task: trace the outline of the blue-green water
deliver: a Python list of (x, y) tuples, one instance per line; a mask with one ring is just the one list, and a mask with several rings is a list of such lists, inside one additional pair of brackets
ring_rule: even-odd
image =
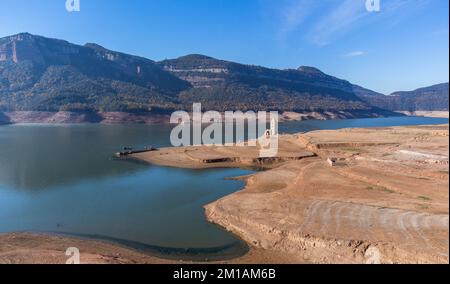
[[(159, 167), (136, 162), (112, 159), (112, 154), (125, 146), (143, 147), (149, 145), (158, 147), (170, 146), (169, 140), (171, 127), (167, 125), (13, 125), (0, 127), (0, 233), (19, 231), (35, 231), (64, 233), (110, 239), (158, 253), (176, 253), (175, 257), (192, 258), (192, 254), (200, 253), (211, 259), (236, 256), (245, 253), (246, 248), (240, 240), (218, 227), (207, 222), (204, 216), (203, 205), (236, 191), (243, 187), (243, 182), (226, 180), (226, 177), (248, 174), (249, 171), (238, 169), (194, 170), (184, 170)], [(395, 118), (291, 122), (283, 124), (279, 128), (283, 132), (292, 132), (353, 127), (365, 127), (448, 123), (448, 119), (436, 119), (407, 117)]]
[(386, 118), (379, 118), (357, 119), (331, 120), (322, 121), (318, 120), (314, 120), (298, 122), (286, 122), (280, 125), (280, 132), (289, 133), (304, 132), (318, 130), (332, 130), (346, 128), (355, 128), (378, 127), (403, 126), (414, 125), (426, 125), (445, 124), (449, 122), (449, 119), (445, 118), (412, 117), (390, 117)]
[(0, 232), (26, 231), (58, 232), (114, 239), (134, 246), (148, 245), (166, 248), (198, 249), (208, 249), (210, 259), (218, 252), (235, 256), (246, 252), (242, 242), (220, 228), (207, 222), (204, 216), (203, 205), (243, 188), (243, 182), (225, 180), (225, 178), (250, 173), (239, 169), (194, 171), (156, 167), (141, 163), (114, 159), (111, 155), (125, 145), (140, 147), (146, 145), (169, 146), (170, 126), (119, 125), (13, 125), (0, 127)]

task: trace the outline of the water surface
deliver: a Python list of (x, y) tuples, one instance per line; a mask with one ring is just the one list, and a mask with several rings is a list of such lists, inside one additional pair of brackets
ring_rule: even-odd
[[(173, 254), (178, 258), (191, 258), (195, 255), (200, 254), (210, 259), (236, 257), (246, 252), (246, 247), (239, 239), (205, 220), (203, 205), (241, 189), (244, 184), (240, 181), (231, 181), (224, 178), (251, 173), (240, 169), (186, 170), (159, 167), (137, 162), (112, 159), (112, 154), (125, 146), (141, 147), (152, 145), (157, 147), (170, 146), (169, 140), (171, 127), (167, 125), (85, 125), (13, 125), (0, 127), (0, 232), (35, 231), (66, 233), (108, 239), (162, 254)], [(448, 119), (405, 117), (394, 118), (290, 122), (280, 125), (280, 132), (290, 133), (322, 129), (335, 129), (353, 127), (368, 127), (448, 123)]]
[(445, 124), (449, 123), (449, 119), (447, 118), (412, 117), (403, 117), (372, 118), (358, 119), (328, 120), (324, 121), (318, 120), (313, 120), (297, 122), (286, 122), (281, 124), (279, 128), (280, 132), (287, 133), (307, 132), (317, 130), (333, 130), (347, 128), (357, 128), (380, 127), (403, 126)]
[(125, 145), (140, 147), (151, 145), (158, 147), (169, 146), (170, 127), (163, 125), (87, 125), (16, 125), (0, 127), (0, 228), (0, 232), (27, 231), (58, 232), (105, 238), (133, 245), (178, 249), (194, 249), (201, 252), (205, 250), (214, 255), (217, 251), (232, 256), (240, 255), (245, 252), (245, 245), (237, 238), (205, 220), (203, 206), (243, 187), (243, 182), (226, 180), (224, 178), (251, 173), (241, 169), (187, 170), (158, 167), (133, 161), (115, 159), (111, 155)]

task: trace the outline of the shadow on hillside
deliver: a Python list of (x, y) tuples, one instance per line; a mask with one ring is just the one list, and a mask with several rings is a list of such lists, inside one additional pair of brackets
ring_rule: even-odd
[(9, 124), (10, 122), (10, 118), (7, 116), (2, 112), (0, 112), (0, 125), (5, 124)]

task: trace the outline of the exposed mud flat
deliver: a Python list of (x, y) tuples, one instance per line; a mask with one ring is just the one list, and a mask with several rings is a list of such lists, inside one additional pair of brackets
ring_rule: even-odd
[[(247, 184), (245, 189), (206, 206), (206, 215), (209, 220), (222, 226), (241, 237), (254, 247), (299, 256), (313, 263), (364, 263), (373, 261), (373, 254), (379, 255), (378, 260), (383, 263), (449, 263), (449, 210), (448, 125), (360, 129), (347, 129), (336, 131), (319, 131), (281, 137), (279, 160), (265, 167), (272, 169), (246, 177)], [(230, 148), (194, 147), (177, 149), (165, 149), (160, 153), (136, 156), (147, 161), (168, 166), (196, 168), (234, 166), (247, 166), (251, 164), (239, 159), (226, 163), (208, 163), (206, 157), (221, 158), (241, 155), (251, 161), (255, 154), (248, 149), (238, 147)], [(338, 161), (335, 167), (331, 167), (326, 161), (328, 157), (335, 157)], [(294, 154), (304, 155), (301, 159), (286, 159)], [(315, 157), (306, 153), (315, 153)]]
[[(61, 111), (57, 112), (41, 111), (22, 111), (0, 112), (0, 124), (35, 123), (49, 123), (58, 124), (81, 123), (92, 123), (115, 124), (133, 123), (152, 124), (170, 124), (170, 114), (144, 113), (108, 112), (79, 112)], [(374, 118), (385, 117), (379, 113), (355, 112), (342, 112), (305, 112), (301, 113), (291, 112), (285, 112), (279, 116), (280, 121), (325, 120), (360, 118)], [(404, 113), (397, 113), (387, 112), (384, 116), (404, 116)]]
[(300, 146), (297, 136), (291, 135), (285, 135), (280, 138), (278, 153), (277, 157), (269, 158), (260, 158), (260, 148), (242, 145), (238, 146), (225, 147), (219, 146), (199, 146), (172, 148), (163, 148), (156, 151), (148, 152), (132, 155), (135, 158), (159, 165), (193, 169), (220, 168), (241, 167), (245, 168), (249, 167), (270, 168), (288, 161), (297, 161), (305, 158), (317, 156), (314, 153)]
[[(317, 120), (325, 120), (346, 119), (365, 118), (369, 118), (383, 117), (382, 113), (364, 113), (366, 114), (356, 112), (340, 111), (321, 111), (323, 112), (315, 111), (307, 111), (305, 112), (283, 112), (280, 117), (280, 121), (294, 121)], [(386, 112), (386, 116), (395, 116), (395, 113)], [(403, 113), (398, 113), (398, 116), (403, 116)]]
[(408, 116), (419, 116), (426, 117), (445, 118), (449, 118), (449, 111), (401, 111), (397, 112)]
[[(24, 233), (13, 233), (9, 234), (0, 234), (0, 264), (65, 264), (70, 257), (65, 255), (68, 248), (78, 248), (80, 253), (80, 263), (85, 264), (190, 264), (195, 262), (180, 261), (160, 258), (114, 243), (89, 239), (63, 236), (55, 236), (42, 234)], [(235, 263), (240, 264), (305, 263), (307, 262), (299, 256), (261, 249), (252, 248), (245, 256), (230, 261), (210, 262), (220, 264)]]

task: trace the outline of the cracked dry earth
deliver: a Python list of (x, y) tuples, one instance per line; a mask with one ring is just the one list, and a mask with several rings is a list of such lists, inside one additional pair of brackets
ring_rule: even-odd
[[(438, 126), (403, 127), (330, 131), (320, 131), (297, 135), (299, 145), (315, 152), (319, 156), (285, 163), (271, 170), (246, 177), (247, 185), (245, 189), (206, 206), (207, 218), (240, 236), (255, 247), (298, 254), (312, 263), (366, 263), (371, 260), (375, 249), (381, 263), (449, 263), (449, 226), (448, 125)], [(334, 168), (326, 163), (326, 157), (336, 157), (340, 160)]]

